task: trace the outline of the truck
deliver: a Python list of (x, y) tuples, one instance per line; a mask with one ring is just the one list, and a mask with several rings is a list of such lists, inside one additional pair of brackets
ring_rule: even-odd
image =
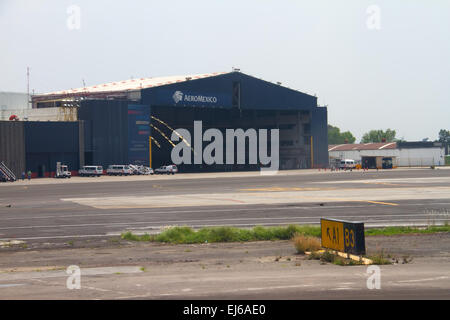
[(71, 173), (68, 169), (68, 166), (63, 164), (60, 163), (62, 162), (57, 162), (56, 169), (55, 179), (56, 178), (71, 178)]

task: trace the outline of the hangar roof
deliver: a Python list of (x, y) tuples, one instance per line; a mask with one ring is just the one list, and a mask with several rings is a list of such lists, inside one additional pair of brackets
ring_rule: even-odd
[(390, 142), (388, 143), (376, 143), (354, 144), (347, 144), (333, 145), (329, 145), (328, 152), (334, 151), (349, 151), (370, 150), (375, 150), (392, 149), (396, 149), (397, 147), (397, 143), (395, 142)]
[(161, 86), (193, 80), (212, 77), (228, 73), (229, 72), (222, 72), (218, 73), (212, 73), (188, 75), (171, 76), (151, 78), (144, 78), (124, 80), (91, 86), (67, 90), (59, 91), (36, 95), (32, 98), (52, 98), (59, 97), (57, 98), (80, 96), (86, 96), (104, 93), (118, 93), (134, 91), (138, 91), (144, 89)]

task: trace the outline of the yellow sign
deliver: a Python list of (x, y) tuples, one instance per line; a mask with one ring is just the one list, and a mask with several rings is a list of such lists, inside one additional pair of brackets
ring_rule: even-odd
[(344, 238), (344, 223), (342, 222), (329, 220), (321, 219), (321, 233), (322, 247), (327, 248), (333, 249), (339, 251), (344, 251), (345, 247)]

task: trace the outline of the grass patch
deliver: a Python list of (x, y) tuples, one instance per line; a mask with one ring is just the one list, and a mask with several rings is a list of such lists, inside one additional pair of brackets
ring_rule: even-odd
[(239, 242), (269, 240), (290, 240), (296, 235), (300, 235), (316, 237), (320, 237), (320, 228), (312, 226), (304, 226), (290, 225), (286, 227), (265, 227), (257, 226), (251, 229), (243, 229), (231, 227), (213, 227), (203, 228), (196, 231), (189, 227), (174, 227), (166, 230), (159, 234), (151, 235), (147, 234), (143, 235), (135, 235), (130, 232), (126, 232), (121, 235), (122, 239), (133, 241), (145, 241), (169, 243), (182, 244), (207, 243), (224, 242)]
[(128, 232), (121, 234), (121, 238), (125, 240), (134, 241), (152, 241), (152, 236), (147, 234), (141, 235), (135, 235), (131, 233), (133, 232), (128, 231)]
[(311, 252), (319, 250), (321, 247), (321, 242), (319, 238), (315, 237), (308, 236), (302, 235), (295, 235), (293, 239), (295, 248), (296, 248), (297, 252), (302, 254), (306, 252), (307, 251), (311, 251)]
[(442, 226), (430, 226), (425, 228), (405, 227), (393, 227), (379, 228), (369, 229), (365, 230), (365, 236), (376, 236), (380, 235), (387, 236), (403, 234), (427, 234), (441, 232), (450, 232), (450, 225), (446, 224)]
[[(152, 234), (136, 235), (129, 231), (121, 235), (121, 239), (132, 241), (142, 241), (181, 244), (212, 243), (223, 242), (235, 242), (285, 240), (289, 240), (297, 236), (303, 236), (305, 239), (300, 242), (306, 241), (306, 237), (311, 243), (313, 238), (320, 238), (321, 230), (319, 226), (308, 226), (290, 225), (288, 226), (267, 227), (257, 226), (251, 229), (244, 229), (224, 226), (218, 227), (208, 227), (195, 230), (187, 226), (169, 228), (158, 234)], [(387, 236), (412, 233), (427, 233), (450, 232), (450, 226), (447, 224), (443, 226), (431, 226), (427, 228), (399, 227), (373, 228), (365, 230), (365, 236), (371, 236), (382, 235)], [(304, 249), (300, 247), (298, 252), (310, 251), (314, 251), (314, 247)]]

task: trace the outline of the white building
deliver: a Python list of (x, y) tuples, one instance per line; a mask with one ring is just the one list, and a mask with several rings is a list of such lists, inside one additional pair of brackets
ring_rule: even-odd
[(330, 145), (328, 150), (331, 164), (342, 159), (352, 159), (363, 166), (371, 168), (379, 168), (425, 166), (439, 166), (445, 164), (445, 150), (441, 143), (437, 142), (392, 142), (390, 143), (378, 143), (352, 144)]
[(19, 120), (38, 121), (76, 121), (77, 117), (76, 108), (67, 105), (63, 99), (60, 103), (55, 103), (54, 107), (41, 109), (31, 108), (31, 104), (26, 93), (4, 92), (0, 92), (0, 121), (9, 121), (11, 116), (16, 116)]

